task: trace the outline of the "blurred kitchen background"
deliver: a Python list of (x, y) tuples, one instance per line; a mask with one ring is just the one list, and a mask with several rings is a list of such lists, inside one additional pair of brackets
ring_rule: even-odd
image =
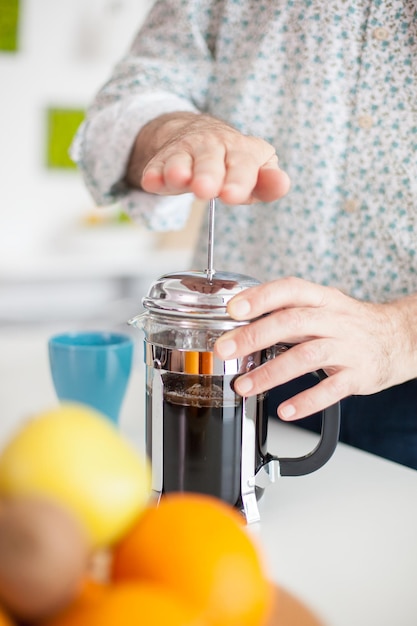
[(0, 327), (33, 324), (57, 324), (61, 326), (122, 323), (141, 309), (141, 299), (153, 279), (166, 271), (188, 267), (202, 208), (196, 207), (185, 230), (177, 233), (154, 234), (132, 223), (118, 206), (103, 208), (95, 206), (67, 152), (75, 130), (83, 118), (85, 109), (118, 60), (123, 55), (154, 0), (0, 0)]

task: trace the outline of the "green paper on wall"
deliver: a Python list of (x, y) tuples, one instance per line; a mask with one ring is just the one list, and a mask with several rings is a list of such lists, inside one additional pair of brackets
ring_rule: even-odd
[(85, 111), (81, 109), (61, 108), (49, 108), (47, 111), (47, 167), (53, 168), (75, 169), (76, 166), (69, 156), (69, 149), (75, 134), (85, 116)]
[(0, 0), (0, 52), (16, 52), (18, 49), (18, 35), (19, 13), (19, 0)]

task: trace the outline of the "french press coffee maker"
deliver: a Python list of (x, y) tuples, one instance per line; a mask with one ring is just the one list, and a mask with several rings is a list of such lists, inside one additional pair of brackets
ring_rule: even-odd
[[(243, 358), (222, 361), (213, 354), (215, 340), (224, 332), (246, 323), (234, 320), (228, 314), (226, 308), (228, 302), (234, 295), (260, 282), (245, 275), (213, 271), (213, 246), (214, 201), (210, 201), (208, 270), (204, 271), (187, 271), (167, 274), (154, 281), (143, 301), (145, 311), (128, 322), (143, 330), (146, 373), (146, 448), (152, 469), (152, 488), (156, 498), (167, 492), (182, 491), (210, 494), (242, 509), (248, 523), (259, 520), (258, 501), (267, 485), (274, 482), (278, 476), (294, 476), (308, 474), (323, 466), (334, 452), (338, 440), (340, 416), (338, 403), (323, 411), (321, 435), (316, 448), (305, 456), (293, 458), (279, 458), (267, 452), (267, 394), (244, 398), (235, 393), (233, 386), (235, 378), (269, 359), (276, 358), (291, 346), (278, 344)], [(313, 374), (320, 380), (326, 375), (319, 370)]]

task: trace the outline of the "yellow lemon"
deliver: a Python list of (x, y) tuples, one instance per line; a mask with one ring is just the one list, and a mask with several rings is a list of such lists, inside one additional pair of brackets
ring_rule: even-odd
[(111, 422), (100, 414), (82, 405), (64, 404), (57, 408), (37, 415), (30, 419), (11, 440), (0, 455), (0, 495), (42, 495), (56, 501), (71, 510), (83, 525), (94, 547), (110, 545), (122, 536), (147, 504), (150, 492), (150, 470), (146, 459), (141, 457), (130, 443), (124, 439)]

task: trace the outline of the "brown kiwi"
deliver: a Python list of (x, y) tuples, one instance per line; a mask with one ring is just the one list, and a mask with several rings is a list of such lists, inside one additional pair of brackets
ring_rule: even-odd
[(20, 620), (31, 622), (50, 616), (70, 602), (76, 594), (88, 564), (89, 552), (87, 541), (82, 530), (71, 514), (56, 504), (42, 499), (17, 497), (0, 501), (0, 605), (9, 611), (12, 616)]

